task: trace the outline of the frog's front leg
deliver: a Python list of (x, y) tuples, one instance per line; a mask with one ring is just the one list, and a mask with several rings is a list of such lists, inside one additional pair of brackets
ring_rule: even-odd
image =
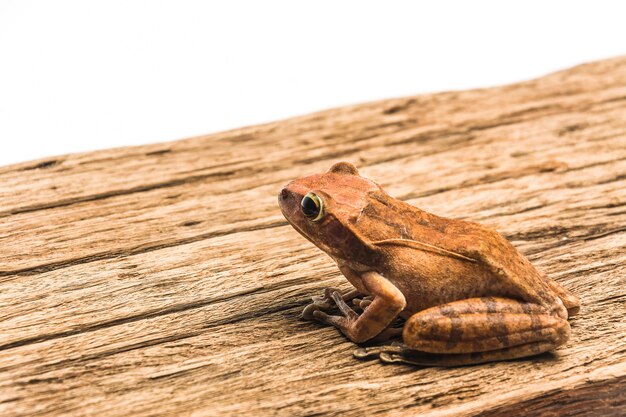
[(458, 301), (430, 308), (415, 314), (408, 319), (403, 330), (404, 346), (381, 347), (357, 350), (354, 355), (361, 358), (379, 353), (382, 360), (388, 362), (406, 362), (420, 365), (435, 366), (455, 366), (518, 358), (535, 355), (554, 349), (567, 341), (570, 333), (570, 327), (566, 319), (549, 314), (547, 309), (538, 305), (504, 298), (486, 297)]
[(338, 292), (333, 292), (332, 297), (343, 316), (331, 316), (320, 310), (313, 311), (313, 316), (320, 321), (334, 326), (340, 329), (348, 338), (357, 343), (363, 342), (373, 338), (387, 328), (398, 315), (406, 307), (406, 301), (402, 292), (383, 276), (373, 271), (367, 271), (360, 276), (360, 283), (373, 298), (371, 302), (360, 316), (347, 305)]

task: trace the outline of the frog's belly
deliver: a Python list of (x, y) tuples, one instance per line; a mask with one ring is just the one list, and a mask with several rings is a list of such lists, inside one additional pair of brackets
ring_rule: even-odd
[(415, 251), (401, 251), (394, 258), (397, 262), (392, 263), (392, 266), (382, 273), (399, 288), (406, 298), (407, 306), (403, 315), (411, 314), (430, 307), (468, 298), (491, 296), (509, 297), (520, 298), (513, 285), (507, 285), (508, 280), (499, 277), (477, 264), (448, 257)]

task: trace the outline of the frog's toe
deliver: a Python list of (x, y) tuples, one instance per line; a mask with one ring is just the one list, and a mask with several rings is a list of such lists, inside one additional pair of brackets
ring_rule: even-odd
[(340, 316), (330, 315), (320, 310), (315, 310), (312, 314), (313, 318), (318, 321), (326, 324), (334, 326), (340, 329), (345, 329), (349, 325), (349, 321), (346, 317)]
[(376, 350), (372, 351), (372, 348), (366, 348), (362, 347), (353, 351), (353, 355), (355, 358), (362, 359), (371, 359), (377, 357), (380, 353), (381, 352)]
[(333, 300), (325, 299), (320, 299), (313, 302), (313, 304), (317, 306), (319, 309), (323, 310), (327, 310), (332, 308), (333, 306), (331, 302)]
[(384, 363), (402, 363), (411, 365), (422, 366), (426, 366), (423, 361), (415, 360), (410, 357), (410, 356), (403, 353), (386, 352), (382, 352), (379, 357), (380, 361)]
[(404, 352), (406, 348), (402, 343), (393, 342), (395, 343), (380, 346), (364, 347), (359, 348), (352, 352), (355, 358), (362, 359), (382, 358), (383, 354), (387, 355), (394, 354), (400, 354)]
[(401, 362), (401, 363), (406, 361), (406, 358), (401, 353), (397, 353), (389, 352), (385, 351), (380, 353), (379, 358), (381, 362), (388, 363), (396, 363)]
[(332, 298), (332, 294), (336, 292), (340, 294), (341, 294), (341, 292), (338, 288), (332, 287), (326, 287), (324, 290), (324, 294), (323, 298), (327, 300), (333, 299)]
[(345, 302), (339, 292), (335, 291), (331, 295), (334, 302), (341, 312), (347, 319), (351, 320), (355, 320), (358, 318), (358, 314)]
[(303, 310), (301, 314), (300, 318), (304, 320), (315, 320), (313, 313), (316, 311), (328, 310), (331, 308), (331, 304), (327, 302), (315, 302), (306, 306)]
[(314, 320), (313, 312), (317, 310), (322, 310), (327, 311), (332, 309), (334, 305), (332, 299), (327, 298), (323, 296), (313, 296), (312, 299), (313, 302), (307, 305), (303, 310), (300, 318), (306, 320)]
[(304, 320), (314, 320), (314, 316), (313, 313), (320, 308), (314, 303), (311, 304), (307, 305), (303, 310), (301, 314), (300, 318)]
[(312, 318), (317, 320), (319, 321), (326, 322), (329, 316), (329, 315), (322, 311), (318, 309), (313, 309), (311, 313)]
[(327, 298), (324, 296), (312, 296), (311, 299), (313, 302), (314, 303), (318, 303), (327, 301)]
[(313, 305), (317, 306), (319, 309), (326, 310), (332, 308), (332, 300), (323, 296), (315, 296), (311, 298), (313, 302), (313, 303), (309, 305)]
[(368, 300), (364, 298), (363, 299), (359, 298), (356, 298), (352, 300), (352, 302), (353, 304), (363, 310), (364, 310), (373, 302), (370, 300)]

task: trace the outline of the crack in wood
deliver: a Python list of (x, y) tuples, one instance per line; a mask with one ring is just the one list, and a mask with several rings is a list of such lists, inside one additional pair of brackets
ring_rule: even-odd
[(5, 277), (4, 281), (0, 279), (0, 283), (5, 282), (16, 276), (24, 276), (35, 275), (59, 269), (102, 260), (135, 255), (183, 245), (233, 234), (268, 229), (284, 226), (288, 224), (286, 221), (277, 221), (269, 223), (246, 227), (235, 228), (225, 231), (220, 231), (205, 233), (182, 239), (174, 240), (168, 243), (144, 244), (139, 247), (117, 251), (109, 251), (97, 254), (65, 260), (60, 262), (45, 264), (17, 270), (0, 270), (0, 278)]
[(143, 312), (140, 314), (124, 317), (109, 321), (102, 322), (76, 329), (60, 332), (40, 335), (40, 336), (23, 339), (0, 345), (0, 351), (28, 345), (32, 344), (71, 336), (96, 331), (103, 329), (161, 316), (182, 312), (204, 307), (209, 305), (247, 295), (262, 292), (263, 288), (255, 288), (253, 289), (231, 294), (225, 296), (203, 301), (196, 301), (173, 306), (163, 309), (152, 311)]

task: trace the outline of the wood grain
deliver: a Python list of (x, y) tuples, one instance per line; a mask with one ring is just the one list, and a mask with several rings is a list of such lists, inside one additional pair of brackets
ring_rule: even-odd
[[(417, 96), (340, 108), (283, 121), (174, 142), (57, 157), (0, 168), (0, 416), (294, 415), (510, 415), (522, 409), (528, 415), (624, 415), (626, 406), (626, 57), (583, 65), (528, 82), (496, 88)], [(290, 179), (324, 170), (340, 159), (358, 164), (361, 174), (376, 180), (392, 195), (439, 215), (475, 220), (496, 227), (540, 268), (580, 296), (583, 309), (572, 321), (572, 339), (559, 351), (532, 359), (450, 369), (384, 365), (375, 361), (361, 362), (350, 356), (355, 346), (334, 329), (297, 320), (302, 307), (327, 285), (349, 288), (331, 260), (290, 228), (280, 214), (276, 200), (280, 187)]]

